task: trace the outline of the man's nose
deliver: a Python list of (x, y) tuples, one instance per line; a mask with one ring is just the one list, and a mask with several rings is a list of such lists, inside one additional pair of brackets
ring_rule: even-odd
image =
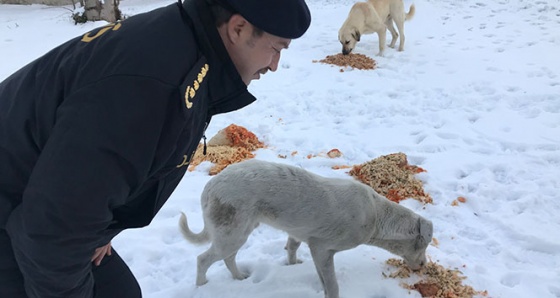
[(275, 72), (278, 68), (278, 66), (281, 54), (279, 53), (273, 57), (271, 62), (269, 66), (270, 71)]

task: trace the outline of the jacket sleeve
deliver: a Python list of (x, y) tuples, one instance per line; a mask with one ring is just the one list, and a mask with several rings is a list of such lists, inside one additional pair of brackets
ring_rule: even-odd
[(41, 153), (26, 187), (21, 205), (16, 208), (8, 220), (7, 230), (10, 235), (17, 261), (24, 276), (26, 291), (30, 297), (93, 297), (93, 279), (91, 273), (91, 258), (96, 248), (102, 246), (103, 233), (112, 222), (112, 208), (124, 204), (130, 193), (139, 187), (149, 173), (161, 163), (156, 156), (162, 135), (171, 134), (167, 114), (169, 110), (175, 108), (172, 102), (174, 88), (149, 79), (119, 77), (105, 80), (83, 89), (67, 98), (57, 110), (57, 119), (47, 143), (40, 149)]

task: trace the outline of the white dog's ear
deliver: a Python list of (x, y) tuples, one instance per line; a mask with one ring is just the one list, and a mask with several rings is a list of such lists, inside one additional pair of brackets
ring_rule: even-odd
[(419, 233), (419, 237), (418, 235), (416, 246), (417, 248), (426, 246), (431, 242), (433, 233), (433, 227), (432, 222), (421, 217), (418, 219)]
[(354, 33), (353, 31), (352, 35), (356, 41), (360, 41), (361, 34), (360, 33), (358, 30), (354, 30)]

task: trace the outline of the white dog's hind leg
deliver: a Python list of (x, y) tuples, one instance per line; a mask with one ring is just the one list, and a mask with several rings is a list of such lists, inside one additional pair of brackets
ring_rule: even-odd
[(335, 251), (326, 249), (319, 244), (319, 245), (310, 241), (309, 246), (314, 263), (319, 276), (323, 285), (324, 290), (325, 294), (325, 298), (339, 298), (339, 290), (337, 281), (335, 273), (334, 262), (334, 257)]
[(214, 235), (211, 247), (205, 252), (198, 256), (197, 273), (197, 285), (202, 285), (207, 282), (206, 273), (209, 267), (214, 263), (220, 260), (223, 260), (235, 279), (243, 279), (248, 277), (239, 272), (236, 265), (235, 258), (238, 251), (246, 241), (254, 225), (250, 225), (250, 228), (244, 230), (238, 229), (222, 229), (214, 230), (212, 234)]
[(234, 279), (241, 280), (246, 278), (250, 275), (248, 274), (241, 273), (238, 268), (235, 259), (238, 251), (247, 240), (250, 234), (258, 225), (256, 222), (243, 222), (237, 221), (233, 226), (217, 228), (213, 234), (214, 236), (212, 246), (219, 256), (222, 256), (218, 259), (223, 259), (226, 266)]
[(244, 273), (240, 272), (237, 266), (236, 259), (237, 252), (223, 260), (225, 261), (224, 262), (231, 273), (233, 278), (238, 280), (242, 280), (247, 278), (250, 275), (248, 273)]
[(288, 263), (289, 265), (293, 265), (298, 263), (302, 263), (302, 261), (298, 259), (297, 258), (296, 253), (301, 244), (301, 241), (299, 241), (289, 236), (285, 248), (287, 250), (288, 258)]
[(216, 253), (213, 244), (207, 251), (199, 255), (197, 259), (197, 274), (196, 285), (199, 286), (206, 284), (208, 281), (206, 277), (207, 271), (212, 264), (222, 259), (222, 257)]

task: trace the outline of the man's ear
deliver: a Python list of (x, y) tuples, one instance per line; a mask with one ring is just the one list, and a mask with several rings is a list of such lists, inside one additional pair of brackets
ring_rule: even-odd
[(239, 14), (233, 14), (229, 20), (226, 25), (227, 29), (228, 37), (232, 43), (237, 43), (242, 37), (242, 33), (246, 30), (251, 29), (248, 27), (250, 27), (248, 22), (244, 17)]

